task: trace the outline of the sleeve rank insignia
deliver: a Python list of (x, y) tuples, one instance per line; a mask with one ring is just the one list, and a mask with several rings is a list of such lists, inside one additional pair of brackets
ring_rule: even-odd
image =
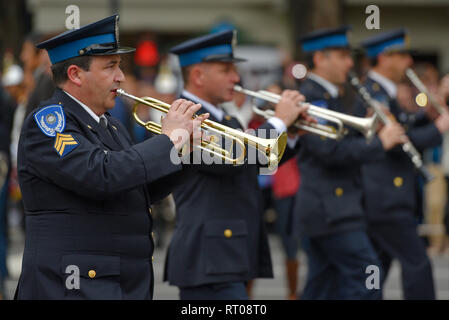
[(75, 140), (71, 134), (62, 134), (58, 132), (56, 136), (54, 147), (57, 152), (60, 156), (62, 158), (72, 151), (73, 150), (78, 146), (78, 142)]

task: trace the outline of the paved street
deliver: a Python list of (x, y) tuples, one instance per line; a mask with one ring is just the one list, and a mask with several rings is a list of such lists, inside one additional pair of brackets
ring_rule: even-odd
[[(254, 299), (271, 300), (277, 300), (284, 299), (286, 294), (284, 275), (283, 254), (279, 239), (274, 235), (270, 235), (270, 245), (274, 268), (274, 279), (260, 279), (255, 282), (254, 289)], [(11, 277), (7, 282), (8, 298), (12, 298), (20, 272), (23, 246), (23, 234), (17, 230), (12, 230), (11, 235), (12, 245), (10, 249), (8, 261)], [(446, 250), (446, 253), (432, 256), (432, 260), (434, 268), (434, 273), (438, 299), (449, 300), (449, 254)], [(156, 283), (155, 288), (155, 299), (160, 300), (171, 300), (178, 299), (178, 288), (170, 286), (162, 282), (163, 270), (166, 249), (156, 249), (154, 257)], [(399, 265), (395, 262), (387, 280), (386, 287), (384, 294), (384, 299), (401, 299), (400, 272)], [(307, 271), (306, 258), (301, 251), (300, 257), (301, 261), (300, 274), (300, 287), (304, 284)]]

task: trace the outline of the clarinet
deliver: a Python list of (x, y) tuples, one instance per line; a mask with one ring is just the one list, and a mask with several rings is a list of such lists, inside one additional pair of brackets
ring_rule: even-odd
[[(363, 100), (364, 100), (365, 104), (373, 108), (374, 111), (379, 118), (382, 123), (386, 125), (392, 122), (391, 120), (383, 110), (382, 111), (381, 103), (372, 98), (368, 91), (360, 82), (357, 76), (351, 72), (348, 75), (350, 84), (355, 88)], [(409, 141), (403, 144), (402, 145), (402, 150), (408, 155), (415, 167), (422, 176), (426, 183), (432, 181), (434, 178), (432, 174), (424, 167), (423, 162), (421, 156), (413, 144)]]

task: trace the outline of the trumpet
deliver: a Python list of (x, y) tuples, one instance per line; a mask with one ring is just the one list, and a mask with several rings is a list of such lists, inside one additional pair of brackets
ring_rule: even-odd
[[(364, 118), (353, 116), (323, 108), (307, 103), (300, 103), (300, 105), (305, 105), (309, 106), (307, 113), (314, 117), (326, 120), (335, 124), (335, 127), (326, 125), (311, 123), (301, 119), (297, 120), (294, 125), (295, 128), (300, 129), (336, 140), (342, 139), (347, 132), (344, 126), (345, 125), (349, 126), (359, 131), (369, 140), (372, 138), (376, 131), (377, 119), (378, 121), (376, 114), (369, 118)], [(236, 85), (233, 90), (276, 104), (280, 101), (281, 97), (280, 95), (264, 90), (254, 91), (248, 90)], [(256, 107), (253, 107), (253, 111), (258, 114), (267, 118), (273, 117), (275, 113), (273, 110), (262, 110)]]
[(427, 103), (428, 99), (429, 100), (440, 115), (447, 112), (447, 111), (436, 99), (428, 90), (426, 86), (424, 84), (419, 78), (416, 74), (411, 68), (407, 68), (405, 74), (406, 72), (406, 75), (413, 84), (420, 92), (415, 98), (416, 102), (419, 106), (424, 107)]
[[(223, 160), (234, 165), (239, 165), (244, 163), (247, 152), (247, 145), (253, 147), (260, 152), (266, 157), (268, 168), (272, 169), (276, 168), (284, 153), (287, 143), (287, 135), (285, 132), (276, 138), (270, 139), (261, 138), (221, 124), (210, 120), (204, 120), (201, 125), (202, 132), (208, 135), (212, 135), (211, 139), (217, 136), (230, 139), (231, 143), (230, 150), (224, 149), (212, 139), (210, 141), (202, 140), (200, 145), (194, 147), (212, 154), (219, 157)], [(137, 107), (142, 104), (155, 109), (164, 113), (169, 113), (170, 105), (154, 98), (148, 97), (144, 97), (140, 98), (128, 93), (121, 89), (117, 89), (117, 96), (125, 96), (135, 101), (133, 108), (133, 116), (137, 123), (145, 128), (149, 131), (156, 134), (162, 134), (161, 125), (153, 121), (142, 121), (137, 114)], [(232, 148), (234, 144), (240, 148), (240, 152), (236, 152), (236, 156), (232, 156)]]
[[(371, 97), (371, 96), (367, 89), (361, 84), (359, 78), (352, 72), (348, 75), (350, 83), (358, 92), (360, 96), (364, 101), (367, 106), (371, 107), (374, 111), (379, 117), (381, 122), (387, 125), (392, 121), (384, 111), (383, 111), (381, 103)], [(404, 153), (408, 156), (417, 170), (421, 175), (424, 178), (425, 182), (431, 182), (434, 178), (433, 176), (425, 167), (421, 156), (414, 145), (409, 141), (401, 145)]]

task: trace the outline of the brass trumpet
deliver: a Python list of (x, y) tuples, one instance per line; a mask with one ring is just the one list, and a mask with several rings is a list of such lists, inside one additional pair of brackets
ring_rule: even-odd
[[(202, 140), (201, 145), (193, 146), (218, 156), (222, 159), (235, 165), (244, 164), (246, 153), (246, 144), (255, 148), (266, 156), (269, 169), (276, 168), (285, 150), (287, 143), (287, 134), (283, 133), (279, 137), (272, 139), (264, 139), (241, 131), (237, 129), (231, 128), (210, 120), (206, 120), (201, 124), (201, 128), (206, 135), (218, 135), (232, 140), (231, 150), (226, 150), (211, 139), (211, 141)], [(144, 97), (140, 98), (127, 93), (121, 89), (117, 89), (117, 95), (121, 96), (125, 96), (135, 101), (133, 108), (133, 115), (138, 124), (144, 127), (151, 132), (157, 134), (161, 134), (161, 125), (153, 121), (149, 121), (145, 122), (140, 119), (137, 114), (137, 109), (138, 105), (142, 104), (167, 114), (171, 105), (150, 97)], [(231, 158), (232, 151), (232, 147), (234, 143), (239, 147), (241, 152), (235, 152), (239, 155)]]
[[(304, 120), (300, 119), (294, 124), (295, 127), (306, 131), (337, 140), (341, 139), (347, 132), (344, 127), (345, 124), (361, 132), (368, 140), (372, 138), (376, 130), (377, 118), (376, 114), (369, 118), (364, 118), (353, 116), (323, 108), (307, 103), (301, 103), (309, 106), (308, 114), (314, 117), (326, 120), (335, 124), (335, 127), (326, 125), (311, 123)], [(280, 101), (281, 97), (280, 95), (264, 90), (254, 91), (248, 90), (236, 85), (234, 88), (235, 91), (239, 92), (276, 104)], [(267, 118), (274, 117), (274, 110), (261, 110), (255, 106), (252, 111)]]

